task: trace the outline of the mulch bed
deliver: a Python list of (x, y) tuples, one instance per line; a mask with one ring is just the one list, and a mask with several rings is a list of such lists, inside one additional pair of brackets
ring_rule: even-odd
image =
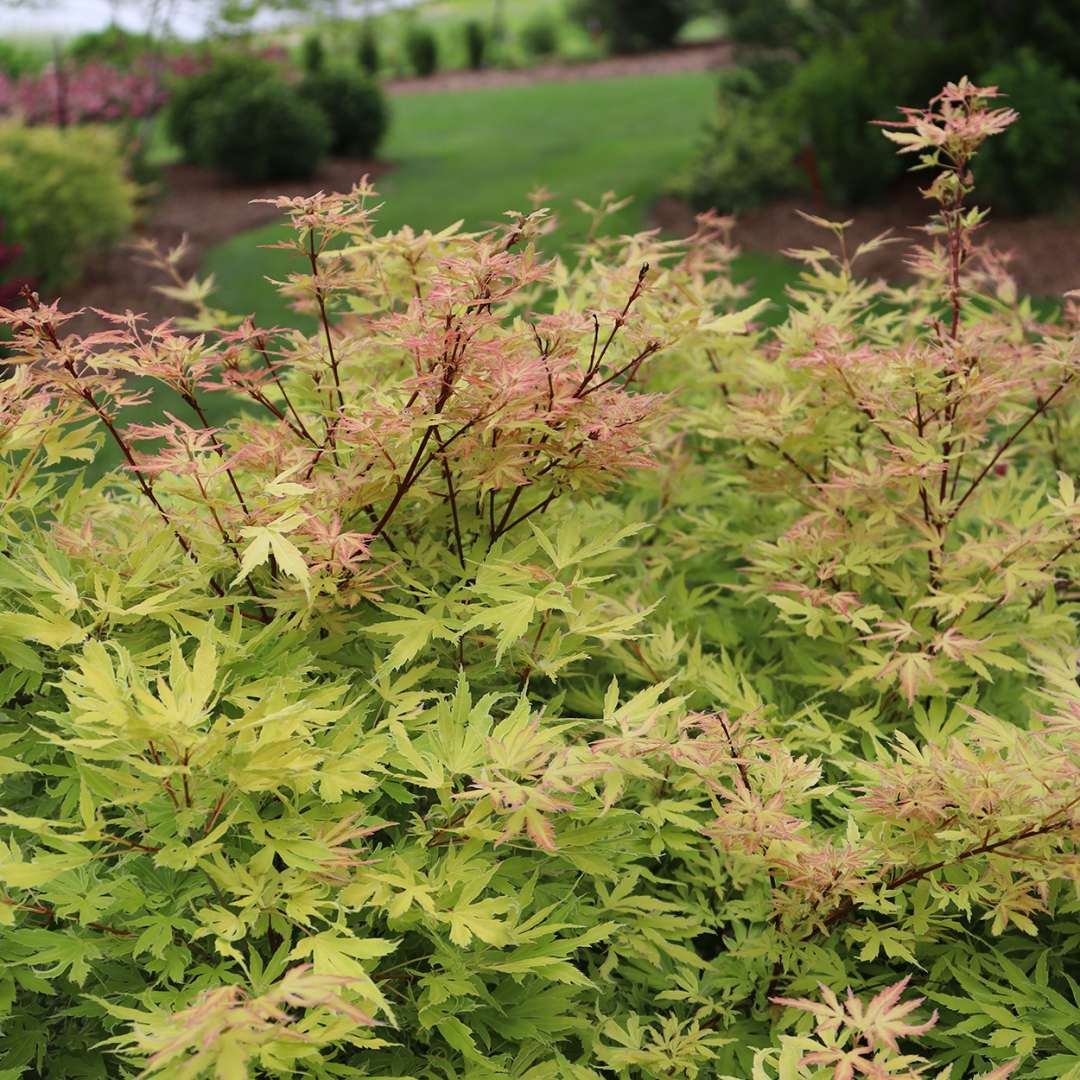
[[(849, 251), (886, 230), (910, 242), (920, 242), (926, 238), (915, 229), (926, 222), (931, 205), (912, 190), (903, 190), (881, 205), (843, 209), (815, 206), (811, 198), (782, 200), (738, 214), (733, 239), (745, 251), (780, 253), (789, 248), (836, 247), (831, 234), (799, 217), (798, 209), (835, 221), (854, 220), (847, 233)], [(981, 235), (1002, 253), (1011, 253), (1009, 265), (1021, 291), (1034, 296), (1059, 296), (1068, 290), (1080, 289), (1080, 216), (1061, 214), (1022, 218), (990, 217)], [(903, 260), (910, 243), (895, 243), (864, 256), (855, 267), (866, 277), (900, 281), (910, 277)], [(683, 201), (666, 198), (654, 207), (654, 224), (677, 235), (692, 231), (693, 212)]]
[(437, 93), (455, 90), (467, 90), (527, 85), (543, 82), (558, 82), (709, 70), (731, 64), (733, 48), (726, 42), (710, 42), (651, 53), (574, 62), (554, 61), (516, 70), (491, 69), (476, 71), (465, 70), (436, 73), (426, 78), (412, 77), (393, 79), (384, 83), (384, 88), (391, 94)]

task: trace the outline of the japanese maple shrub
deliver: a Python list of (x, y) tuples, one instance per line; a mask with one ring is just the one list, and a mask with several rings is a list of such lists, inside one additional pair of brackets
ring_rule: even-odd
[[(543, 257), (550, 217), (539, 208), (485, 233), (379, 232), (372, 190), (285, 200), (297, 270), (279, 286), (321, 328), (313, 337), (215, 311), (207, 283), (179, 276), (175, 252), (158, 258), (190, 316), (151, 327), (134, 314), (104, 315), (96, 332), (69, 333), (68, 314), (30, 292), (4, 313), (16, 370), (0, 387), (0, 943), (1, 1069), (13, 1076), (651, 1078), (1040, 1077), (1080, 1075), (1080, 997), (1073, 970), (1080, 717), (1068, 580), (1080, 554), (1080, 515), (1073, 496), (1075, 311), (1041, 322), (977, 239), (970, 170), (983, 141), (1016, 118), (964, 80), (888, 131), (925, 168), (936, 211), (906, 287), (860, 281), (838, 224), (839, 254), (815, 249), (785, 324), (765, 332), (731, 276), (730, 220), (704, 213), (686, 242), (605, 235), (610, 197), (573, 262)], [(85, 468), (107, 442), (122, 464), (99, 481)]]
[[(1078, 1002), (1068, 953), (1079, 789), (1074, 586), (1080, 541), (1075, 493), (1077, 312), (1073, 298), (1048, 322), (1015, 289), (1003, 260), (978, 240), (986, 211), (971, 205), (981, 146), (1018, 119), (993, 92), (962, 81), (885, 131), (926, 173), (924, 193), (936, 211), (910, 258), (911, 284), (891, 286), (858, 278), (858, 259), (889, 236), (849, 249), (845, 223), (819, 222), (833, 244), (798, 253), (807, 266), (784, 325), (700, 350), (678, 418), (682, 433), (674, 473), (648, 481), (661, 508), (648, 587), (639, 587), (661, 629), (649, 640), (619, 645), (609, 669), (665, 678), (697, 708), (725, 708), (741, 779), (723, 797), (716, 840), (769, 895), (768, 916), (747, 919), (750, 890), (735, 877), (720, 917), (723, 959), (733, 984), (726, 1017), (735, 1024), (753, 991), (735, 964), (756, 957), (768, 992), (890, 983), (906, 963), (947, 1022), (923, 1033), (936, 1065), (1023, 1061), (1016, 1076), (1077, 1075), (1077, 1049), (1059, 1027), (1075, 1023)], [(808, 1062), (834, 1062), (837, 1075), (905, 1075), (862, 1060), (895, 1047), (875, 1036), (841, 1047), (842, 1010), (827, 1001), (816, 1009), (830, 1048)], [(758, 1062), (791, 1075), (795, 1042)]]

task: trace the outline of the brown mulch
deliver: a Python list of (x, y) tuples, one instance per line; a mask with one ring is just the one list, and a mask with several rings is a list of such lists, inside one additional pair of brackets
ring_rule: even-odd
[(554, 61), (516, 70), (491, 69), (476, 71), (464, 70), (437, 73), (425, 78), (409, 77), (388, 80), (382, 85), (391, 94), (437, 93), (453, 90), (466, 90), (524, 85), (548, 81), (568, 81), (708, 70), (731, 64), (733, 47), (725, 42), (709, 42), (652, 53), (604, 58), (590, 61)]
[[(832, 235), (799, 216), (798, 209), (835, 221), (854, 220), (847, 232), (849, 250), (887, 230), (909, 242), (920, 242), (923, 238), (914, 228), (925, 223), (930, 205), (915, 192), (901, 191), (881, 205), (843, 209), (815, 206), (811, 198), (782, 200), (738, 214), (733, 240), (745, 251), (780, 253), (788, 248), (835, 247)], [(1069, 290), (1080, 288), (1080, 214), (1046, 215), (1023, 218), (990, 217), (981, 235), (999, 251), (1011, 253), (1009, 267), (1021, 291), (1036, 296), (1059, 296)], [(900, 281), (909, 276), (903, 260), (910, 243), (894, 243), (867, 255), (856, 265), (866, 277)], [(654, 209), (654, 224), (677, 234), (692, 232), (693, 212), (681, 199), (664, 198)]]
[[(255, 199), (313, 194), (318, 191), (346, 191), (365, 174), (375, 176), (388, 170), (385, 163), (339, 158), (325, 163), (311, 179), (296, 181), (275, 181), (269, 184), (241, 185), (210, 170), (180, 163), (163, 170), (159, 197), (144, 208), (144, 216), (136, 231), (136, 238), (155, 240), (163, 251), (175, 248), (186, 235), (189, 248), (178, 269), (186, 276), (195, 273), (208, 249), (241, 232), (282, 218), (282, 212), (269, 204), (251, 202)], [(80, 283), (61, 292), (61, 308), (69, 310), (92, 306), (108, 311), (130, 310), (145, 313), (154, 323), (177, 314), (177, 303), (158, 292), (155, 287), (168, 283), (160, 273), (144, 266), (130, 246), (124, 245), (102, 255), (93, 263)], [(67, 328), (84, 332), (94, 320), (89, 316), (65, 324)]]

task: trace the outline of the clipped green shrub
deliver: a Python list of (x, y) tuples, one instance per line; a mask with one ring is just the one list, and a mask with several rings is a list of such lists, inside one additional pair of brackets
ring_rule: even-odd
[(247, 56), (225, 55), (217, 59), (212, 66), (196, 75), (179, 80), (173, 88), (166, 114), (166, 126), (171, 139), (179, 146), (186, 160), (198, 161), (200, 113), (202, 104), (218, 102), (236, 88), (274, 78), (274, 70), (270, 64), (260, 59)]
[(984, 0), (955, 0), (947, 4), (938, 4), (931, 0), (918, 0), (922, 26), (953, 44), (957, 61), (966, 68), (991, 66), (1013, 61), (1021, 49), (1030, 48), (1074, 77), (1080, 77), (1080, 0), (1029, 0), (1023, 3), (1010, 3), (997, 0), (989, 4)]
[(1076, 138), (1076, 95), (1071, 81), (1080, 77), (1080, 0), (1036, 0), (1029, 4), (964, 1), (946, 5), (932, 0), (878, 3), (857, 0), (717, 0), (742, 62), (799, 56), (783, 95), (784, 107), (816, 156), (826, 194), (833, 204), (855, 203), (881, 197), (898, 177), (898, 167), (867, 127), (897, 100), (923, 100), (955, 72), (981, 68), (984, 82), (1009, 78), (1033, 119), (990, 148), (980, 165), (984, 191), (1003, 212), (1024, 212), (1055, 207), (1067, 200), (1073, 176), (1066, 147)]
[(330, 153), (337, 155), (372, 156), (388, 126), (389, 113), (385, 96), (375, 83), (346, 71), (327, 71), (306, 76), (299, 88), (301, 95), (319, 107), (329, 124), (332, 135)]
[(698, 208), (714, 208), (723, 212), (745, 209), (796, 190), (800, 185), (800, 175), (792, 160), (792, 148), (799, 136), (789, 114), (777, 107), (777, 98), (767, 96), (765, 81), (749, 68), (735, 67), (723, 71), (719, 77), (718, 108), (705, 133), (703, 146), (690, 170), (674, 185), (673, 192), (685, 196)]
[(488, 33), (483, 23), (478, 20), (467, 20), (462, 29), (467, 65), (472, 70), (479, 70), (484, 67), (488, 48)]
[(692, 0), (588, 0), (576, 0), (572, 7), (575, 17), (589, 28), (597, 27), (604, 33), (611, 51), (618, 53), (629, 53), (666, 48), (673, 44), (680, 30), (694, 10)]
[(873, 124), (892, 113), (894, 101), (926, 100), (949, 75), (951, 50), (947, 43), (914, 39), (902, 32), (903, 24), (890, 12), (864, 20), (858, 33), (821, 46), (793, 71), (790, 81), (779, 90), (778, 107), (788, 113), (788, 123), (812, 149), (827, 199), (837, 205), (850, 205), (881, 197), (903, 172), (904, 162), (896, 157)]
[(796, 10), (789, 0), (715, 0), (715, 8), (722, 15), (727, 36), (736, 44), (763, 47), (792, 47), (806, 27), (800, 10)]
[(955, 71), (1011, 61), (1020, 48), (1032, 48), (1074, 75), (1080, 73), (1080, 0), (1032, 0), (1023, 4), (1012, 0), (954, 0), (950, 4), (932, 0), (710, 0), (710, 4), (723, 18), (728, 38), (741, 47), (782, 49), (808, 56), (819, 47), (859, 33), (867, 22), (887, 18), (895, 23), (896, 35), (891, 39), (898, 44), (908, 44), (905, 38), (924, 44), (948, 47)]
[(16, 78), (25, 75), (37, 74), (45, 64), (45, 54), (35, 50), (8, 40), (0, 39), (0, 75)]
[(361, 26), (357, 40), (357, 61), (360, 68), (369, 78), (375, 78), (379, 72), (381, 64), (380, 52), (374, 24), (372, 20), (366, 19)]
[(820, 48), (797, 69), (791, 83), (782, 91), (784, 107), (792, 123), (812, 148), (826, 197), (834, 204), (847, 205), (881, 196), (903, 172), (903, 165), (871, 124), (889, 113), (894, 94), (890, 88), (895, 70), (882, 67), (865, 49), (862, 41), (848, 41)]
[(982, 84), (999, 86), (1023, 120), (986, 147), (974, 164), (981, 197), (995, 209), (1007, 213), (1022, 214), (1054, 209), (1075, 193), (1080, 161), (1075, 150), (1080, 143), (1080, 82), (1030, 49), (1023, 49), (1014, 59), (988, 69), (978, 81)]
[(790, 50), (795, 49), (806, 54), (821, 44), (835, 41), (856, 31), (866, 16), (897, 13), (914, 5), (878, 0), (713, 0), (713, 6), (723, 16), (727, 37), (736, 44)]
[(425, 26), (413, 23), (406, 30), (404, 40), (404, 48), (411, 70), (421, 77), (430, 77), (438, 68), (439, 59), (438, 52), (438, 42), (434, 32)]
[(150, 34), (132, 32), (114, 23), (101, 30), (84, 32), (75, 37), (64, 51), (75, 63), (101, 62), (123, 68), (127, 67), (158, 45)]
[(324, 68), (326, 63), (326, 50), (321, 35), (314, 31), (305, 36), (301, 44), (301, 54), (300, 59), (303, 70), (309, 73), (321, 72)]
[(32, 282), (44, 292), (77, 280), (89, 256), (122, 240), (133, 224), (135, 187), (125, 178), (123, 154), (115, 131), (85, 125), (63, 130), (48, 126), (26, 127), (8, 121), (0, 125), (0, 220), (4, 225), (4, 245), (18, 245), (18, 254), (5, 273)]
[(521, 31), (521, 45), (528, 56), (535, 58), (546, 58), (555, 55), (559, 48), (559, 36), (557, 23), (549, 16), (540, 14), (525, 24)]
[(334, 136), (330, 123), (320, 107), (284, 82), (266, 79), (247, 82), (233, 80), (224, 86), (218, 99), (202, 101), (197, 109), (195, 153), (199, 162), (227, 173), (239, 181), (252, 183), (311, 175), (332, 145)]

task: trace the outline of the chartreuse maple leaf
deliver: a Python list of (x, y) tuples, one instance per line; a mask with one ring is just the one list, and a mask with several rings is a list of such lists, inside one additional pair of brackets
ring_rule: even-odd
[(399, 604), (389, 603), (382, 606), (382, 610), (398, 617), (371, 624), (365, 629), (368, 633), (397, 639), (385, 662), (386, 668), (391, 672), (414, 659), (431, 640), (456, 641), (459, 632), (446, 621), (447, 608), (443, 602), (433, 601), (429, 609), (413, 608)]
[(331, 929), (315, 935), (301, 939), (289, 954), (291, 959), (309, 959), (316, 974), (343, 978), (352, 991), (373, 1008), (383, 1012), (392, 1023), (393, 1011), (384, 995), (373, 981), (364, 962), (378, 959), (393, 953), (397, 946), (396, 942), (375, 938), (359, 938), (350, 933), (337, 933)]
[[(111, 1044), (146, 1055), (146, 1075), (172, 1080), (208, 1075), (224, 1080), (246, 1080), (256, 1067), (291, 1070), (318, 1061), (320, 1048), (347, 1038), (363, 1038), (362, 1032), (376, 1023), (373, 1018), (348, 1000), (351, 978), (317, 973), (308, 965), (298, 965), (262, 994), (254, 997), (239, 983), (201, 992), (190, 1006), (175, 1012), (136, 1010), (96, 998), (109, 1014), (134, 1024), (133, 1034), (110, 1039)], [(381, 1040), (373, 1039), (368, 1044), (381, 1045)]]
[(271, 526), (247, 526), (239, 534), (249, 542), (243, 553), (239, 570), (233, 581), (234, 585), (249, 577), (256, 568), (266, 563), (272, 558), (281, 571), (301, 584), (310, 601), (310, 572), (301, 550), (284, 534), (300, 522), (294, 517), (282, 520)]

